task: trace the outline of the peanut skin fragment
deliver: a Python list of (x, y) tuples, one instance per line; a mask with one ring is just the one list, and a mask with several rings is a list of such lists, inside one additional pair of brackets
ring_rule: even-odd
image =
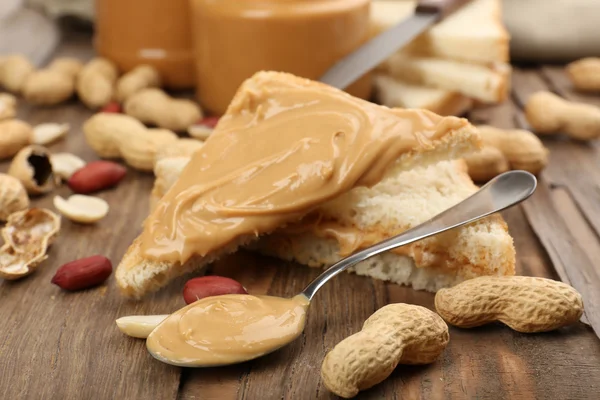
[(362, 330), (338, 343), (326, 356), (322, 364), (321, 375), (325, 386), (332, 392), (341, 397), (348, 398), (356, 396), (359, 391), (367, 389), (383, 381), (391, 374), (398, 364), (425, 364), (433, 362), (447, 346), (449, 339), (448, 327), (438, 315), (424, 307), (400, 303), (388, 305), (380, 309), (365, 321)]
[(496, 321), (502, 322), (514, 330), (522, 333), (547, 332), (574, 323), (579, 320), (583, 312), (583, 304), (581, 295), (573, 288), (565, 283), (543, 278), (516, 276), (508, 277), (480, 277), (465, 281), (451, 288), (438, 290), (435, 299), (435, 306), (438, 313), (448, 324), (463, 328), (472, 328)]

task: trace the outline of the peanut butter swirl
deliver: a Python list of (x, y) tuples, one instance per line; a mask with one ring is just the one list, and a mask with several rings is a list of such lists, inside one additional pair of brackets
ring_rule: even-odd
[(147, 338), (147, 348), (157, 358), (172, 364), (183, 366), (213, 366), (237, 363), (253, 359), (273, 351), (295, 340), (303, 332), (309, 300), (304, 296), (298, 295), (290, 299), (270, 296), (260, 296), (233, 294), (204, 298), (184, 307), (164, 320)]
[(143, 255), (150, 259), (184, 263), (193, 255), (203, 256), (244, 236), (261, 234), (301, 218), (317, 206), (359, 185), (369, 186), (377, 183), (388, 167), (404, 153), (433, 148), (432, 140), (438, 139), (451, 131), (467, 126), (466, 120), (451, 117), (443, 118), (425, 111), (411, 110), (392, 110), (353, 97), (333, 88), (285, 74), (263, 72), (246, 81), (208, 141), (193, 157), (175, 184), (165, 195), (146, 221), (141, 244)]

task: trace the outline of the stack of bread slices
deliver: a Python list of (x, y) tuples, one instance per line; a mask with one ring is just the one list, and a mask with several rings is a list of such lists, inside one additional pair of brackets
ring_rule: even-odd
[[(509, 35), (502, 22), (501, 0), (472, 0), (446, 19), (435, 25), (388, 59), (379, 67), (375, 77), (376, 98), (379, 102), (390, 107), (429, 109), (441, 115), (461, 115), (468, 111), (476, 104), (489, 104), (500, 103), (507, 97), (510, 81), (509, 46)], [(373, 0), (371, 8), (371, 24), (370, 31), (373, 36), (391, 27), (411, 15), (416, 6), (417, 0)]]
[[(169, 262), (146, 256), (142, 250), (142, 237), (136, 239), (121, 262), (116, 273), (117, 282), (126, 296), (139, 297), (163, 286), (176, 277), (188, 273), (202, 273), (208, 264), (244, 246), (266, 254), (312, 267), (325, 268), (349, 254), (414, 227), (472, 195), (477, 189), (469, 177), (462, 157), (480, 148), (481, 142), (477, 129), (461, 118), (439, 116), (427, 111), (418, 111), (418, 116), (429, 125), (434, 123), (442, 129), (440, 138), (432, 143), (420, 134), (413, 150), (403, 155), (387, 169), (378, 182), (371, 186), (358, 185), (304, 211), (301, 219), (291, 219), (273, 229), (254, 229), (220, 245), (217, 250), (202, 254), (196, 254), (184, 262)], [(467, 279), (484, 275), (515, 275), (515, 250), (505, 222), (498, 214), (476, 222), (369, 259), (355, 266), (354, 273), (434, 292)], [(158, 218), (170, 218), (156, 211), (170, 204), (169, 195), (181, 194), (180, 175), (192, 176), (195, 184), (182, 190), (194, 190), (199, 185), (208, 185), (206, 175), (201, 168), (191, 168), (190, 159), (203, 160), (209, 152), (220, 152), (218, 139), (224, 135), (242, 135), (245, 130), (234, 131), (227, 126), (239, 119), (249, 119), (263, 125), (263, 104), (277, 104), (278, 97), (298, 89), (316, 96), (327, 92), (337, 98), (335, 105), (350, 102), (379, 118), (391, 119), (411, 130), (419, 129), (406, 119), (407, 110), (388, 108), (354, 98), (335, 89), (287, 74), (272, 72), (262, 72), (245, 81), (228, 110), (204, 145), (191, 156), (161, 159), (155, 166), (156, 182), (152, 193), (153, 215)], [(284, 125), (276, 125), (281, 132), (279, 140), (293, 144)], [(339, 128), (334, 124), (326, 128), (336, 133)], [(227, 158), (219, 165), (227, 172)], [(286, 124), (297, 125), (297, 119), (290, 119)], [(356, 124), (366, 124), (368, 120), (357, 119)], [(239, 141), (229, 141), (238, 146), (245, 146)], [(275, 181), (273, 185), (281, 188), (281, 182)], [(226, 212), (222, 218), (230, 218)]]

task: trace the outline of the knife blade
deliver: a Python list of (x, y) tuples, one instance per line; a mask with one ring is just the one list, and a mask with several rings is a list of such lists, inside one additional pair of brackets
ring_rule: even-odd
[(334, 64), (319, 80), (325, 83), (340, 89), (344, 89), (382, 62), (431, 26), (471, 0), (420, 0), (413, 15), (368, 41), (357, 49)]

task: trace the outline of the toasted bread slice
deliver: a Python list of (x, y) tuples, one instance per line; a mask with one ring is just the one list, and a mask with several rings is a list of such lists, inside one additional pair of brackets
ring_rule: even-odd
[[(338, 229), (351, 228), (373, 241), (383, 240), (400, 233), (425, 221), (473, 194), (477, 189), (468, 176), (465, 163), (461, 160), (441, 162), (427, 168), (419, 168), (404, 172), (390, 171), (379, 184), (371, 188), (357, 188), (324, 205), (317, 210), (320, 222), (293, 224), (261, 239), (252, 247), (265, 254), (319, 268), (330, 266), (354, 250), (340, 247), (340, 241), (330, 234), (332, 225)], [(434, 292), (443, 287), (451, 286), (461, 281), (483, 275), (513, 275), (515, 270), (515, 252), (512, 239), (501, 216), (495, 215), (478, 222), (420, 241), (408, 246), (373, 257), (360, 263), (353, 268), (354, 273), (404, 285), (409, 285), (416, 289)], [(373, 243), (365, 242), (363, 247)]]
[[(243, 234), (203, 256), (195, 255), (183, 264), (176, 262), (164, 262), (144, 257), (141, 248), (141, 238), (136, 239), (117, 268), (116, 275), (117, 282), (125, 296), (140, 297), (149, 292), (158, 289), (174, 278), (186, 273), (201, 270), (204, 266), (226, 254), (233, 252), (240, 246), (257, 240), (258, 236), (270, 232), (258, 226), (254, 231)], [(354, 98), (338, 90), (323, 84), (283, 73), (271, 72), (261, 72), (244, 82), (235, 96), (227, 112), (213, 133), (196, 155), (213, 150), (220, 152), (219, 148), (211, 149), (215, 137), (220, 134), (220, 129), (224, 129), (222, 122), (230, 123), (234, 119), (243, 114), (245, 118), (262, 110), (261, 102), (277, 101), (277, 96), (289, 90), (300, 87), (304, 90), (314, 90), (315, 94), (324, 91), (344, 96), (344, 100), (359, 104), (371, 113), (380, 113), (381, 118), (393, 119), (397, 118), (399, 124), (406, 124), (407, 110), (394, 110)], [(480, 146), (480, 138), (475, 128), (466, 121), (450, 117), (443, 118), (423, 110), (419, 115), (420, 121), (428, 126), (428, 129), (441, 129), (443, 135), (437, 140), (431, 141), (421, 136), (413, 149), (401, 155), (389, 169), (398, 170), (406, 170), (418, 165), (429, 165), (444, 159), (460, 157)], [(268, 91), (270, 97), (264, 98), (255, 94)], [(201, 180), (202, 176), (200, 171), (195, 179)], [(281, 132), (281, 139), (285, 141), (285, 132)], [(176, 185), (169, 190), (178, 190)], [(307, 209), (304, 215), (313, 209)]]
[(426, 109), (443, 116), (450, 115), (461, 116), (473, 108), (473, 100), (465, 96), (455, 92), (410, 84), (385, 74), (376, 74), (373, 79), (374, 83), (375, 95), (379, 103), (392, 108)]
[[(419, 36), (401, 51), (405, 54), (448, 59), (480, 64), (505, 63), (509, 62), (509, 43), (510, 37), (503, 24), (501, 0), (473, 0)], [(370, 32), (372, 36), (376, 35), (398, 23), (413, 13), (417, 3), (416, 0), (395, 1), (383, 0), (374, 0), (371, 5)]]

